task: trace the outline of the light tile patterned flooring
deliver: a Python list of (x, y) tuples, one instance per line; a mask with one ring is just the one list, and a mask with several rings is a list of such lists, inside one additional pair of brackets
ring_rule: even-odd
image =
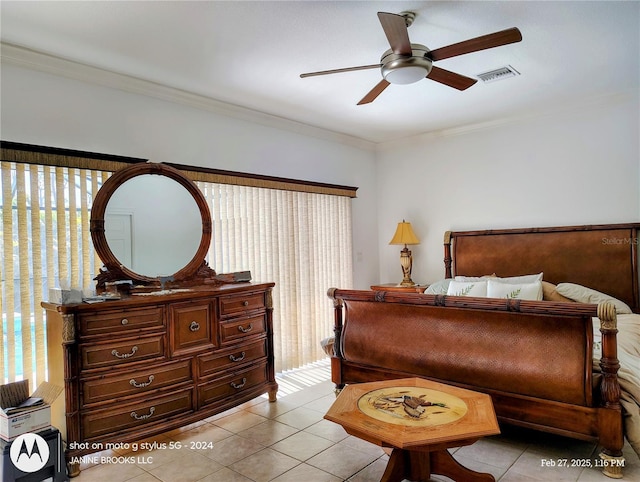
[[(193, 425), (169, 432), (150, 440), (166, 444), (166, 449), (129, 451), (104, 451), (93, 456), (103, 463), (82, 465), (82, 473), (71, 482), (268, 482), (334, 482), (345, 481), (360, 482), (379, 481), (389, 457), (380, 447), (348, 435), (340, 426), (322, 418), (335, 398), (328, 360), (323, 361), (278, 376), (279, 389), (278, 402), (270, 403), (262, 397)], [(597, 448), (593, 444), (525, 430), (504, 428), (501, 435), (482, 439), (473, 445), (452, 450), (455, 458), (469, 469), (492, 473), (498, 482), (551, 481), (577, 481), (581, 482), (612, 481), (593, 468), (543, 466), (543, 460), (597, 460)], [(640, 481), (640, 460), (627, 444), (625, 448), (626, 465), (624, 481)], [(433, 481), (450, 481), (446, 477), (434, 476)]]

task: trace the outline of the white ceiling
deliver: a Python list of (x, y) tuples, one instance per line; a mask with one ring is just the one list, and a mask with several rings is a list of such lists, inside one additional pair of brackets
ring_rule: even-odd
[[(1, 41), (172, 87), (234, 105), (374, 142), (381, 142), (425, 133), (499, 121), (571, 106), (640, 88), (640, 1), (558, 1), (212, 1), (88, 1), (74, 2), (1, 0)], [(426, 79), (410, 85), (391, 85), (371, 105), (355, 105), (382, 77), (377, 69), (301, 79), (299, 73), (378, 63), (381, 55), (389, 46), (376, 14), (379, 10), (398, 14), (406, 9), (418, 14), (409, 31), (410, 40), (433, 49), (515, 26), (522, 31), (522, 42), (436, 62), (437, 66), (469, 76), (510, 64), (522, 74), (518, 77), (485, 84), (481, 82), (462, 92)]]

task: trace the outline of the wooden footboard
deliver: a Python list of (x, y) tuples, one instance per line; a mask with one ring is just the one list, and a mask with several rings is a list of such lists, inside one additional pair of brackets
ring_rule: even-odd
[[(492, 396), (497, 415), (501, 421), (587, 440), (599, 440), (608, 455), (620, 456), (623, 443), (616, 343), (616, 312), (610, 304), (603, 305), (462, 297), (410, 293), (330, 289), (328, 295), (333, 299), (335, 308), (335, 355), (332, 359), (332, 377), (338, 388), (350, 383), (409, 376), (418, 376), (487, 393)], [(602, 349), (600, 390), (594, 395), (592, 365), (593, 334), (592, 317), (601, 318)]]

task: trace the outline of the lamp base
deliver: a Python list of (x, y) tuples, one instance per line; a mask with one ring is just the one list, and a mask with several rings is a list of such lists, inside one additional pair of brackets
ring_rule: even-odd
[(412, 262), (412, 254), (405, 244), (404, 250), (401, 250), (401, 254), (400, 258), (403, 275), (403, 279), (399, 286), (408, 287), (412, 287), (416, 284), (411, 280)]

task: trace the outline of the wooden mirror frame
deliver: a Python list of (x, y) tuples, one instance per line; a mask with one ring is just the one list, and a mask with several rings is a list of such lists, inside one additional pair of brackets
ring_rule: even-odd
[[(104, 291), (107, 283), (130, 280), (136, 285), (156, 288), (160, 286), (164, 287), (191, 286), (208, 283), (216, 283), (216, 273), (208, 265), (205, 260), (210, 244), (212, 236), (212, 226), (210, 212), (205, 197), (196, 185), (180, 171), (166, 164), (145, 162), (135, 164), (117, 171), (104, 182), (95, 197), (91, 211), (90, 226), (91, 236), (96, 253), (104, 264), (100, 272), (96, 277), (97, 284), (96, 288), (98, 292)], [(191, 195), (195, 201), (200, 212), (202, 221), (202, 234), (199, 246), (194, 256), (188, 264), (172, 275), (170, 281), (161, 283), (161, 279), (139, 274), (124, 266), (116, 257), (107, 243), (105, 231), (105, 212), (109, 201), (116, 190), (125, 182), (135, 177), (148, 174), (164, 176), (174, 180), (184, 187)]]

